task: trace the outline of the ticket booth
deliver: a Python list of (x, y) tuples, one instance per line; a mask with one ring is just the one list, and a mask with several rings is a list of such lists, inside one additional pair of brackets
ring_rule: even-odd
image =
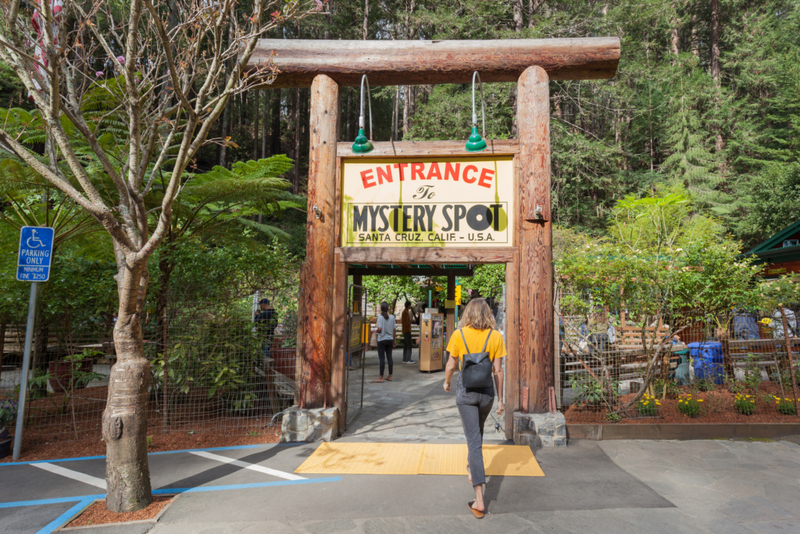
[(420, 371), (426, 372), (441, 371), (444, 367), (444, 337), (445, 317), (434, 308), (427, 308), (420, 318), (420, 332), (419, 365)]

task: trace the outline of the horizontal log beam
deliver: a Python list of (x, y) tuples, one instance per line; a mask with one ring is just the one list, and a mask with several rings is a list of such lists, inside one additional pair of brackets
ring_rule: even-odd
[(472, 277), (474, 274), (474, 269), (468, 268), (455, 268), (451, 269), (443, 268), (394, 268), (366, 267), (360, 268), (351, 266), (349, 275), (359, 274), (365, 276), (449, 276)]
[(469, 248), (411, 247), (393, 247), (389, 248), (365, 247), (338, 247), (334, 250), (339, 260), (345, 263), (358, 264), (388, 264), (403, 265), (427, 263), (442, 264), (477, 264), (506, 263), (512, 261), (517, 251), (516, 247)]
[(487, 149), (477, 153), (466, 151), (466, 140), (469, 136), (469, 125), (465, 124), (463, 141), (415, 141), (393, 142), (374, 142), (374, 149), (370, 152), (357, 154), (352, 151), (353, 141), (339, 142), (337, 146), (337, 155), (341, 157), (364, 157), (371, 158), (389, 156), (387, 157), (440, 156), (454, 155), (461, 156), (480, 156), (488, 154), (497, 155), (511, 155), (519, 153), (519, 145), (518, 140), (495, 140), (487, 139)]
[(342, 86), (359, 86), (362, 74), (368, 74), (370, 86), (471, 83), (473, 71), (479, 71), (483, 83), (516, 81), (526, 68), (534, 65), (542, 67), (552, 80), (609, 79), (615, 75), (620, 56), (620, 40), (616, 37), (596, 37), (592, 38), (550, 39), (461, 40), (457, 41), (401, 41), (379, 40), (372, 41), (334, 40), (260, 39), (247, 67), (254, 69), (271, 61), (279, 72), (270, 87), (309, 87), (315, 75), (325, 74)]

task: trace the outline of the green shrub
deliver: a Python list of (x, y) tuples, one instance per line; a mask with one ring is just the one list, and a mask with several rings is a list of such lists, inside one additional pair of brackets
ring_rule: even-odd
[(738, 412), (745, 415), (750, 415), (754, 413), (756, 407), (755, 402), (755, 398), (753, 395), (749, 395), (737, 394), (735, 398), (734, 405)]
[(700, 413), (700, 403), (704, 401), (701, 399), (694, 399), (691, 393), (679, 395), (678, 402), (678, 408), (681, 413), (688, 417), (697, 417)]
[(657, 414), (658, 408), (661, 405), (659, 400), (649, 394), (645, 393), (637, 402), (637, 409), (640, 415), (647, 416), (654, 416)]
[(774, 396), (775, 401), (778, 412), (785, 415), (795, 415), (796, 411), (794, 403), (794, 399), (788, 398), (783, 398)]

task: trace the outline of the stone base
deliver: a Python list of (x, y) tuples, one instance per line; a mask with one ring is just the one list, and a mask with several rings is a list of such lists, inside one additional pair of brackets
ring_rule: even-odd
[(520, 412), (514, 412), (514, 440), (516, 445), (527, 445), (537, 447), (562, 447), (567, 445), (566, 421), (564, 416), (561, 412), (536, 414), (524, 414)]
[(340, 414), (338, 408), (299, 409), (296, 405), (283, 412), (280, 443), (301, 442), (332, 441), (336, 436)]

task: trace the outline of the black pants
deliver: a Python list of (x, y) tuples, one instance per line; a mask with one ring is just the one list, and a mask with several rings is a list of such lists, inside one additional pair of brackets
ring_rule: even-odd
[(403, 335), (403, 343), (404, 341), (403, 350), (403, 361), (405, 362), (411, 360), (412, 352), (412, 345), (413, 341), (411, 332), (404, 332)]
[(494, 387), (466, 390), (459, 378), (456, 394), (456, 402), (468, 447), (468, 463), (473, 486), (485, 483), (485, 471), (482, 453), (482, 443), (485, 422), (491, 411), (494, 399)]
[(388, 375), (393, 375), (393, 363), (392, 356), (393, 340), (385, 340), (383, 341), (379, 341), (377, 345), (380, 365), (380, 376), (383, 377), (384, 375), (385, 361), (388, 360)]

